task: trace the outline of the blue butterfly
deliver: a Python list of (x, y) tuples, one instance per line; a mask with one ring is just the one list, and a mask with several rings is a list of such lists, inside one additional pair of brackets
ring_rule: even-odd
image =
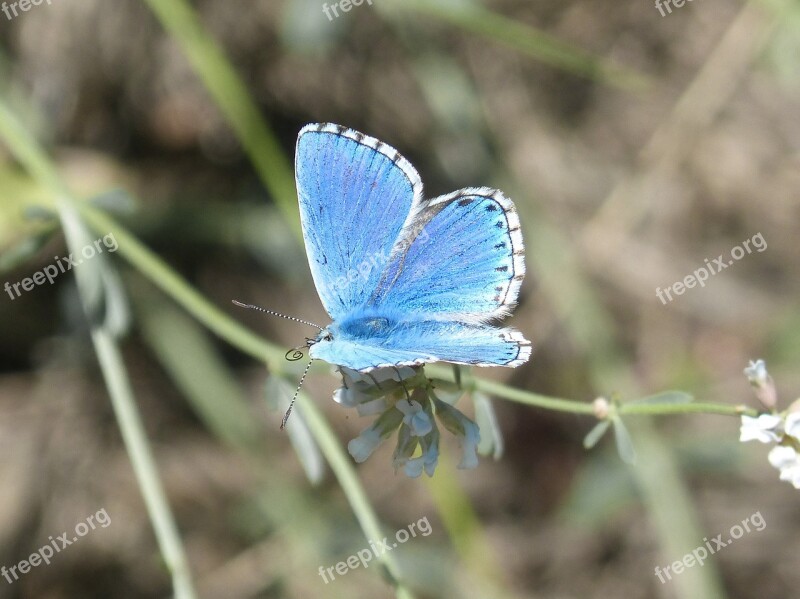
[(374, 138), (338, 125), (325, 123), (306, 125), (298, 135), (295, 168), (302, 228), (311, 271), (320, 299), (333, 322), (310, 341), (310, 357), (363, 372), (385, 367), (410, 366), (439, 361), (480, 366), (519, 366), (530, 358), (532, 347), (519, 331), (509, 328), (500, 328), (490, 323), (508, 315), (516, 302), (525, 271), (523, 242), (518, 215), (511, 200), (498, 190), (483, 187), (464, 189), (429, 200), (424, 198), (421, 179), (411, 164), (390, 146)]

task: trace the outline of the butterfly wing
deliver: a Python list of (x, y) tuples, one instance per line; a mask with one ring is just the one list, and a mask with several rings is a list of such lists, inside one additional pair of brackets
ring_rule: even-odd
[(312, 275), (321, 300), (329, 315), (336, 320), (365, 303), (371, 297), (388, 262), (392, 248), (400, 232), (422, 207), (422, 185), (416, 170), (393, 148), (376, 139), (338, 125), (328, 124), (310, 124), (299, 132), (296, 153), (296, 177), (303, 234)]
[(409, 313), (434, 314), (436, 319), (447, 319), (470, 323), (479, 323), (506, 316), (515, 305), (525, 271), (523, 243), (518, 216), (512, 202), (499, 191), (488, 188), (468, 188), (431, 200), (417, 216), (403, 230), (387, 267), (370, 302), (371, 308), (389, 311), (401, 309)]
[(492, 326), (486, 322), (505, 316), (515, 304), (524, 274), (523, 245), (518, 218), (512, 202), (499, 191), (487, 188), (470, 188), (430, 200), (407, 222), (394, 245), (387, 265), (369, 302), (348, 314), (347, 319), (330, 327), (332, 339), (322, 341), (311, 348), (311, 356), (359, 370), (442, 361), (481, 366), (517, 366), (526, 362), (532, 353), (530, 343), (517, 331)]
[(479, 366), (503, 366), (516, 367), (526, 362), (532, 353), (530, 343), (518, 332), (511, 329), (501, 329), (487, 325), (437, 320), (420, 320), (416, 321), (398, 321), (388, 329), (370, 337), (338, 335), (331, 341), (323, 341), (312, 346), (310, 352), (312, 357), (348, 367), (361, 372), (383, 367), (419, 365), (424, 363), (440, 361)]

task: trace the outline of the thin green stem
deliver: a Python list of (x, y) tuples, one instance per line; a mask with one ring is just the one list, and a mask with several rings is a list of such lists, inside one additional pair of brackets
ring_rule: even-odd
[(751, 416), (757, 416), (758, 410), (741, 405), (737, 405), (719, 404), (707, 402), (698, 402), (696, 403), (670, 404), (655, 404), (651, 405), (643, 404), (621, 404), (618, 408), (618, 413), (624, 415), (659, 415), (680, 414), (697, 413), (736, 416), (746, 415)]
[[(547, 396), (509, 386), (498, 382), (466, 376), (462, 385), (465, 389), (484, 391), (492, 396), (543, 409), (579, 414), (594, 415), (595, 411), (592, 403)], [(673, 403), (651, 404), (622, 403), (617, 408), (617, 413), (625, 415), (663, 415), (697, 413), (737, 416), (745, 415), (756, 416), (759, 411), (742, 405), (732, 405), (707, 402), (699, 403)], [(442, 366), (428, 365), (425, 371), (434, 378), (449, 382), (456, 382), (452, 369)]]
[[(86, 204), (82, 204), (80, 208), (85, 221), (98, 232), (112, 232), (118, 242), (118, 253), (128, 260), (131, 264), (208, 328), (229, 343), (257, 360), (266, 362), (273, 372), (283, 372), (287, 369), (283, 350), (254, 334), (211, 303), (196, 291), (190, 285), (136, 238), (110, 217)], [(377, 516), (358, 478), (351, 459), (346, 453), (327, 422), (313, 403), (306, 401), (301, 395), (298, 399), (298, 407), (302, 412), (315, 438), (339, 482), (366, 537), (372, 541), (383, 537)], [(413, 594), (400, 580), (399, 569), (393, 555), (385, 553), (379, 558), (385, 567), (399, 599), (413, 599)]]
[(500, 43), (561, 70), (578, 75), (606, 84), (636, 91), (643, 91), (652, 85), (652, 79), (631, 69), (620, 67), (605, 59), (598, 57), (529, 25), (483, 8), (471, 2), (459, 8), (447, 3), (422, 0), (400, 0), (386, 5), (386, 10), (412, 10), (443, 21), (469, 32)]
[[(178, 530), (168, 503), (137, 407), (121, 354), (111, 332), (101, 326), (93, 328), (92, 339), (125, 445), (151, 521), (161, 553), (172, 578), (173, 589), (176, 599), (192, 599), (196, 598), (191, 579), (191, 573)], [(4, 102), (0, 99), (0, 133), (18, 159), (36, 179), (56, 197), (68, 247), (74, 253), (80, 250), (74, 226), (67, 226), (67, 221), (75, 222), (74, 215), (75, 202), (45, 154), (24, 127), (10, 112)], [(88, 291), (81, 277), (76, 277), (79, 293), (84, 300)]]
[(297, 206), (292, 168), (286, 159), (277, 138), (249, 94), (246, 86), (215, 40), (204, 27), (189, 3), (185, 0), (145, 0), (164, 28), (177, 42), (239, 139), (263, 183), (284, 216), (286, 224), (296, 236), (298, 242), (302, 238), (299, 226), (299, 212)]
[(172, 512), (158, 474), (157, 465), (149, 445), (144, 427), (141, 420), (120, 351), (111, 334), (99, 328), (92, 333), (92, 338), (124, 442), (128, 454), (151, 520), (166, 567), (171, 574), (175, 599), (194, 599), (196, 595), (192, 584), (190, 568)]
[[(357, 476), (350, 456), (343, 451), (341, 443), (334, 433), (317, 406), (313, 402), (305, 401), (298, 405), (321, 450), (326, 457), (346, 496), (360, 525), (368, 540), (378, 541), (384, 537), (381, 526)], [(385, 569), (388, 579), (394, 588), (398, 599), (413, 599), (414, 595), (402, 582), (396, 562), (392, 559), (387, 559), (389, 554), (385, 553), (378, 557)]]
[(79, 207), (81, 215), (87, 224), (99, 233), (113, 233), (119, 245), (118, 253), (127, 259), (134, 267), (219, 337), (253, 357), (268, 364), (271, 369), (280, 372), (285, 370), (284, 351), (245, 328), (210, 302), (192, 287), (163, 261), (116, 221), (104, 213), (83, 202)]
[(588, 403), (558, 398), (550, 397), (511, 387), (492, 381), (475, 378), (474, 383), (474, 389), (485, 392), (493, 396), (498, 397), (532, 406), (550, 410), (590, 415), (594, 413), (592, 405)]

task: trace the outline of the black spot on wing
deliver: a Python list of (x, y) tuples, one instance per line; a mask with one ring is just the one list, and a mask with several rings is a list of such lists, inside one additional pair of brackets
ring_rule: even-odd
[(463, 207), (469, 205), (475, 200), (471, 198), (466, 198), (459, 201), (458, 204), (459, 207)]

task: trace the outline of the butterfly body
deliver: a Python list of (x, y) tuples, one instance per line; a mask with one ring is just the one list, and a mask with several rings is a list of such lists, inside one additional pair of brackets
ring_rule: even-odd
[(311, 270), (319, 295), (333, 322), (318, 335), (310, 350), (310, 356), (363, 372), (387, 366), (415, 365), (437, 361), (484, 366), (517, 366), (530, 358), (531, 346), (518, 331), (491, 324), (510, 313), (516, 301), (524, 272), (524, 253), (519, 221), (512, 202), (496, 189), (470, 188), (428, 200), (423, 197), (421, 180), (412, 166), (393, 148), (376, 139), (338, 125), (316, 124), (305, 126), (298, 136), (296, 172), (302, 227)]

